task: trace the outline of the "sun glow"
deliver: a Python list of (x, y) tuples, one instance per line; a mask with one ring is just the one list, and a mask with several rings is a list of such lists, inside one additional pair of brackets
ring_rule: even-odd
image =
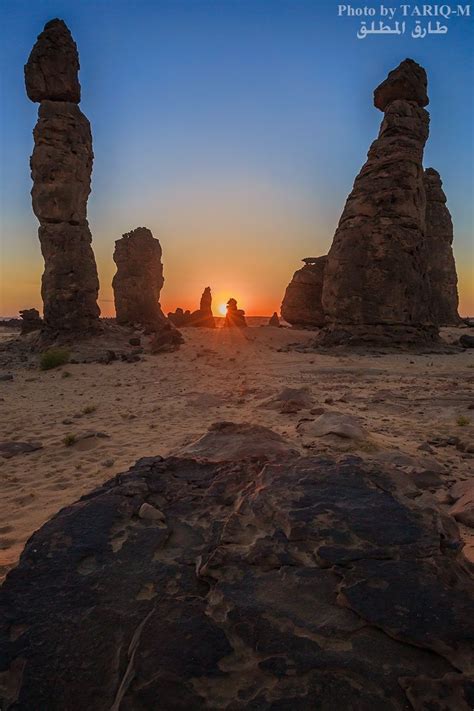
[(223, 303), (219, 305), (218, 310), (221, 315), (225, 316), (226, 314), (227, 307), (226, 303)]

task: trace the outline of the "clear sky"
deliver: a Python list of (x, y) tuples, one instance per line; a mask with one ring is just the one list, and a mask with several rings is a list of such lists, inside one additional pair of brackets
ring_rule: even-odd
[[(81, 65), (82, 109), (92, 123), (95, 158), (89, 216), (101, 284), (100, 303), (104, 315), (113, 315), (112, 278), (114, 240), (136, 226), (148, 226), (162, 243), (165, 272), (163, 309), (197, 308), (202, 288), (211, 285), (216, 306), (233, 295), (248, 314), (267, 314), (279, 309), (285, 287), (303, 257), (326, 254), (352, 183), (378, 130), (382, 115), (372, 104), (372, 89), (407, 55), (426, 67), (429, 80), (431, 131), (424, 162), (440, 171), (455, 226), (455, 251), (460, 281), (461, 313), (474, 315), (473, 183), (474, 179), (473, 126), (474, 45), (473, 18), (451, 16), (446, 34), (414, 39), (410, 34), (355, 37), (361, 19), (338, 17), (338, 2), (321, 0), (0, 0), (1, 123), (0, 127), (1, 279), (0, 315), (14, 315), (20, 307), (41, 307), (40, 281), (43, 265), (37, 237), (37, 221), (31, 210), (29, 163), (38, 106), (26, 98), (22, 70), (36, 37), (48, 20), (58, 16), (66, 21), (78, 45)], [(352, 2), (352, 7), (380, 7), (380, 3)], [(389, 0), (384, 4), (401, 9), (399, 1)]]

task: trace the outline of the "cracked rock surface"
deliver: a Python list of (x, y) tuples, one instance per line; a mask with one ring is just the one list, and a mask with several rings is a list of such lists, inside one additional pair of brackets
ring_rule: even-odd
[(338, 463), (328, 458), (297, 458), (274, 464), (256, 459), (230, 463), (156, 457), (139, 460), (135, 466), (61, 511), (30, 538), (17, 568), (10, 572), (0, 592), (0, 672), (2, 709), (136, 710), (140, 709), (335, 710), (470, 709), (473, 701), (473, 584), (460, 549), (456, 524), (425, 502), (419, 506), (414, 487), (396, 482), (388, 472), (352, 456)]

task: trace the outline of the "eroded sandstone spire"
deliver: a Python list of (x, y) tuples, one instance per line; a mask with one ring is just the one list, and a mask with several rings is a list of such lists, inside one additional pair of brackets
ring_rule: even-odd
[(40, 223), (39, 234), (45, 269), (42, 279), (42, 296), (44, 304), (44, 322), (47, 329), (56, 332), (70, 332), (83, 333), (98, 328), (100, 311), (97, 302), (99, 284), (87, 216), (87, 200), (89, 196), (93, 158), (90, 124), (77, 105), (80, 99), (80, 86), (78, 78), (79, 63), (77, 49), (70, 32), (62, 20), (56, 19), (48, 22), (33, 48), (25, 68), (25, 81), (27, 94), (32, 101), (40, 102), (39, 118), (34, 130), (34, 148), (30, 163), (33, 182), (32, 195), (33, 210)]
[(212, 311), (212, 296), (210, 287), (206, 287), (201, 297), (199, 309), (191, 314), (189, 320), (189, 325), (197, 327), (202, 327), (215, 328), (215, 322)]
[(348, 198), (329, 253), (325, 270), (322, 303), (333, 335), (344, 340), (369, 340), (414, 342), (436, 338), (437, 331), (431, 306), (425, 231), (426, 202), (422, 162), (424, 146), (429, 134), (429, 115), (423, 107), (428, 103), (426, 72), (411, 59), (405, 59), (374, 92), (374, 104), (385, 112), (379, 135), (370, 148), (367, 161), (356, 178), (353, 189)]
[(114, 295), (117, 323), (124, 325), (140, 324), (151, 330), (155, 330), (167, 322), (159, 303), (161, 290), (164, 284), (161, 245), (148, 228), (139, 227), (123, 235), (121, 239), (116, 241), (113, 258), (117, 266), (117, 270), (112, 283)]
[(428, 251), (428, 271), (431, 285), (432, 305), (435, 317), (439, 325), (450, 325), (459, 323), (458, 306), (457, 275), (452, 246), (453, 238), (453, 226), (451, 216), (446, 204), (446, 196), (442, 188), (442, 183), (439, 173), (432, 168), (427, 168), (424, 173), (424, 183), (426, 195), (426, 236)]

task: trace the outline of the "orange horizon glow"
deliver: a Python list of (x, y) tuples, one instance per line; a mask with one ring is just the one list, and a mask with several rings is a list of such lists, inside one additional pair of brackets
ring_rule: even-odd
[[(259, 261), (265, 262), (265, 258), (257, 247), (255, 258), (247, 261), (248, 254), (236, 259), (232, 265), (222, 258), (219, 263), (215, 257), (211, 269), (203, 256), (200, 264), (190, 257), (186, 260), (171, 252), (165, 262), (165, 283), (162, 291), (161, 306), (165, 315), (178, 307), (192, 311), (197, 310), (205, 286), (211, 286), (213, 313), (217, 316), (225, 316), (227, 300), (232, 297), (238, 300), (238, 308), (243, 309), (247, 316), (268, 316), (275, 312), (279, 313), (285, 290), (294, 273), (303, 264), (292, 254), (291, 245), (280, 250), (279, 258), (270, 265), (268, 269), (261, 270)], [(35, 307), (42, 313), (40, 290), (43, 262), (40, 253), (35, 260), (8, 262), (4, 261), (0, 278), (0, 317), (17, 317), (20, 310)], [(102, 317), (115, 317), (115, 310), (111, 283), (115, 268), (98, 247), (97, 259), (101, 286), (98, 300)], [(468, 263), (458, 258), (458, 286), (460, 298), (459, 312), (463, 317), (474, 316), (474, 285)]]

